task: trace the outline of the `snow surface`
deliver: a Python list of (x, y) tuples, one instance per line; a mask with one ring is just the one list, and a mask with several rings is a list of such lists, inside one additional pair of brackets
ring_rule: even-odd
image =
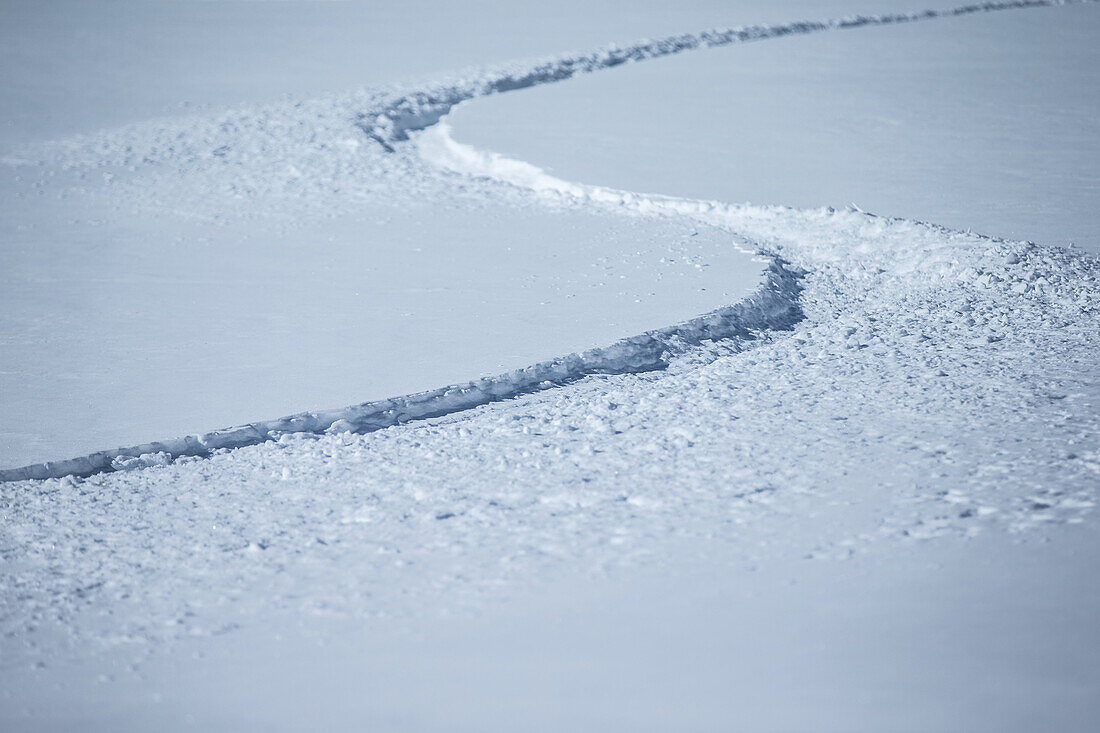
[[(1095, 504), (1100, 470), (1096, 294), (1100, 263), (1094, 255), (845, 210), (736, 205), (616, 190), (556, 176), (453, 140), (444, 125), (417, 132), (463, 98), (573, 69), (598, 71), (625, 53), (644, 57), (738, 35), (717, 33), (457, 76), (427, 85), (133, 127), (41, 149), (39, 170), (120, 172), (119, 189), (141, 205), (160, 199), (207, 212), (331, 213), (358, 201), (331, 194), (372, 183), (368, 202), (456, 201), (521, 212), (705, 231), (750, 243), (797, 284), (757, 291), (796, 295), (796, 320), (714, 341), (670, 342), (660, 370), (593, 375), (468, 410), (361, 434), (338, 422), (326, 434), (267, 433), (259, 444), (200, 457), (145, 456), (105, 474), (0, 484), (1, 720), (11, 729), (279, 728), (709, 730), (1089, 730), (1099, 712)], [(347, 166), (332, 144), (359, 123), (363, 165)], [(222, 201), (229, 182), (240, 194), (239, 209)], [(134, 161), (150, 161), (152, 172), (126, 176)]]
[(580, 211), (558, 212), (452, 200), (444, 208), (359, 204), (349, 214), (254, 221), (247, 212), (211, 223), (159, 207), (109, 206), (95, 193), (66, 195), (66, 214), (80, 219), (52, 221), (58, 201), (35, 198), (1, 226), (7, 246), (0, 257), (4, 310), (0, 318), (5, 347), (0, 353), (0, 467), (75, 456), (95, 450), (171, 438), (299, 411), (387, 398), (511, 370), (681, 321), (736, 302), (759, 285), (762, 265), (729, 234), (680, 222), (636, 221)]
[[(495, 62), (684, 31), (734, 24), (778, 23), (859, 13), (914, 10), (912, 3), (901, 0), (683, 0), (672, 5), (651, 0), (556, 0), (470, 0), (456, 4), (433, 0), (217, 0), (5, 0), (0, 11), (0, 146), (84, 133), (151, 118), (215, 112), (233, 104), (293, 101)], [(951, 0), (926, 0), (924, 7), (951, 7)]]
[(1084, 4), (1054, 12), (997, 13), (843, 33), (828, 33), (683, 55), (588, 76), (571, 84), (542, 86), (525, 93), (504, 95), (456, 111), (449, 119), (457, 140), (541, 167), (561, 178), (629, 190), (700, 198), (809, 207), (854, 205), (880, 215), (904, 217), (994, 236), (1063, 246), (1073, 244), (1100, 253), (1100, 220), (1095, 210), (1100, 190), (1100, 13)]
[[(370, 8), (324, 3), (314, 18), (306, 6), (276, 4), (270, 15), (256, 3), (185, 7), (169, 4), (43, 10), (43, 6), (5, 5), (15, 27), (32, 30), (11, 40), (11, 144), (3, 161), (0, 275), (0, 470), (130, 445), (132, 456), (163, 450), (148, 441), (171, 441), (243, 423), (415, 393), (513, 370), (691, 319), (737, 302), (760, 285), (764, 263), (727, 234), (681, 222), (632, 220), (584, 211), (560, 213), (503, 206), (441, 186), (422, 170), (384, 160), (349, 119), (382, 103), (373, 92), (158, 119), (100, 134), (98, 124), (154, 111), (166, 90), (201, 107), (237, 95), (263, 97), (280, 78), (292, 89), (325, 89), (327, 62), (345, 70), (357, 52), (372, 59), (386, 49), (397, 59), (371, 73), (400, 73), (422, 68), (399, 51), (412, 41), (416, 8), (394, 7), (392, 25), (407, 34), (381, 42)], [(294, 43), (315, 48), (317, 28), (345, 28), (319, 58), (293, 53), (307, 64), (286, 77), (286, 58), (271, 66), (281, 38), (308, 16), (308, 28)], [(242, 27), (248, 40), (232, 74), (204, 50), (225, 48), (228, 34)], [(31, 131), (69, 130), (75, 125), (85, 136), (44, 143), (28, 140)], [(152, 26), (146, 45), (115, 44)], [(370, 51), (348, 30), (367, 27)], [(465, 61), (467, 42), (442, 57)], [(89, 469), (88, 461), (35, 476)], [(162, 24), (178, 36), (165, 49)], [(210, 437), (203, 449), (228, 444)], [(92, 463), (109, 467), (112, 453)]]
[[(479, 234), (462, 209), (489, 203), (440, 182), (417, 161), (389, 155), (409, 131), (430, 124), (461, 100), (699, 47), (937, 18), (936, 10), (712, 30), (460, 76), (453, 81), (233, 110), (222, 114), (161, 119), (84, 137), (16, 147), (4, 160), (13, 175), (0, 181), (11, 207), (4, 260), (5, 340), (12, 346), (2, 375), (5, 421), (0, 444), (7, 470), (26, 462), (37, 467), (3, 477), (40, 477), (102, 470), (116, 458), (152, 453), (187, 454), (269, 438), (271, 425), (323, 430), (332, 420), (276, 418), (300, 410), (384, 399), (499, 373), (710, 312), (752, 291), (760, 283), (759, 266), (728, 248), (718, 268), (684, 277), (684, 260), (702, 271), (716, 250), (679, 247), (681, 257), (659, 258), (667, 271), (614, 266), (628, 258), (649, 257), (688, 231), (621, 238), (595, 258), (568, 219), (549, 217), (565, 230), (553, 235), (537, 215), (480, 224), (524, 240), (530, 225), (555, 242), (554, 265), (533, 275), (528, 261), (509, 255), (512, 242)], [(1008, 2), (946, 10), (949, 17), (1045, 3)], [(430, 226), (410, 222), (410, 200), (433, 202)], [(333, 242), (327, 260), (319, 263), (314, 242)], [(492, 283), (500, 298), (485, 298), (486, 287), (464, 288), (463, 284)], [(459, 229), (475, 238), (472, 244), (444, 234)], [(228, 431), (223, 426), (258, 420), (264, 424)], [(283, 280), (273, 309), (268, 288)], [(109, 449), (70, 461), (56, 461), (98, 448)], [(606, 240), (607, 222), (588, 236)], [(339, 308), (317, 296), (331, 290)], [(383, 148), (363, 146), (361, 131)], [(435, 359), (441, 343), (447, 346), (448, 360)], [(26, 107), (51, 109), (37, 97)], [(492, 321), (498, 332), (471, 326)], [(361, 132), (347, 126), (353, 114)], [(245, 68), (265, 56), (249, 56)]]

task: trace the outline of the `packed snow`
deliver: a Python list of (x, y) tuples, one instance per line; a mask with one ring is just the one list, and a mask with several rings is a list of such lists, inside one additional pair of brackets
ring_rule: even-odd
[[(304, 373), (339, 384), (339, 369), (435, 379), (433, 391), (240, 427), (3, 475), (57, 477), (0, 483), (0, 719), (6, 729), (219, 729), (544, 730), (1088, 730), (1100, 712), (1098, 532), (1093, 511), (1100, 482), (1097, 291), (1100, 261), (1092, 254), (982, 224), (982, 191), (958, 204), (977, 224), (944, 226), (846, 208), (799, 209), (721, 201), (741, 185), (714, 172), (746, 151), (720, 141), (713, 118), (685, 113), (623, 126), (657, 75), (700, 96), (745, 52), (750, 97), (761, 93), (759, 53), (830, 38), (837, 69), (875, 63), (894, 32), (920, 78), (919, 39), (954, 34), (957, 57), (1006, 74), (1017, 53), (988, 54), (1016, 38), (1004, 28), (1074, 21), (1056, 34), (1072, 40), (1096, 25), (1100, 8), (1023, 2), (790, 25), (793, 18), (913, 10), (858, 2), (725, 4), (725, 21), (763, 25), (674, 36), (341, 94), (164, 118), (59, 141), (23, 141), (6, 153), (4, 187), (27, 192), (4, 219), (5, 254), (20, 267), (4, 304), (30, 322), (5, 331), (5, 379), (55, 381), (87, 361), (110, 366), (111, 328), (98, 328), (60, 365), (29, 362), (36, 339), (53, 338), (61, 315), (141, 308), (191, 261), (223, 258), (221, 278), (189, 292), (213, 300), (143, 317), (169, 330), (142, 358), (183, 340), (187, 353), (223, 354), (238, 376), (220, 385), (214, 369), (192, 387), (231, 393), (259, 380), (257, 392), (312, 400)], [(411, 295), (438, 337), (415, 359), (394, 363), (397, 311), (378, 311), (422, 269), (453, 284), (448, 293)], [(1083, 139), (1082, 163), (1063, 156), (1035, 174), (1035, 187), (994, 186), (1005, 206), (1027, 209), (1010, 226), (1043, 225), (1036, 204), (1096, 175)], [(298, 347), (310, 329), (354, 305), (359, 240), (387, 264), (383, 290), (313, 350)], [(594, 20), (574, 38), (662, 22), (666, 33), (716, 10), (705, 5), (617, 20), (607, 8), (569, 11)], [(37, 429), (35, 409), (63, 417), (75, 399), (57, 388), (36, 401), (18, 381), (0, 399), (28, 411), (4, 427), (16, 439)], [(330, 358), (350, 327), (387, 321), (378, 361)], [(922, 207), (961, 180), (929, 176), (882, 193), (886, 202)], [(116, 280), (92, 299), (59, 309), (81, 273), (104, 267)], [(96, 211), (109, 223), (98, 244), (125, 255), (108, 269), (92, 251), (69, 255), (74, 242), (93, 242)], [(1074, 237), (1096, 227), (1077, 192), (1061, 210)], [(293, 330), (259, 369), (245, 369), (255, 346), (280, 328)], [(32, 285), (61, 256), (76, 258), (52, 295)], [(152, 370), (172, 394), (188, 373), (168, 359)], [(177, 251), (141, 257), (141, 245), (178, 232)], [(1087, 91), (1096, 70), (1081, 63), (1060, 88)], [(892, 164), (880, 148), (866, 175), (881, 182)], [(1003, 162), (975, 155), (968, 162), (995, 179)], [(289, 307), (279, 285), (302, 288), (299, 319)], [(496, 119), (529, 117), (516, 137), (479, 113)], [(1048, 72), (1065, 55), (1021, 51)], [(792, 93), (814, 73), (791, 59)], [(532, 273), (530, 288), (509, 282), (501, 266)], [(567, 47), (561, 21), (537, 37)], [(683, 156), (690, 140), (707, 148), (692, 167)], [(134, 289), (124, 304), (108, 302), (127, 277)], [(821, 139), (787, 126), (792, 147)], [(529, 246), (500, 266), (517, 234)], [(280, 385), (273, 375), (286, 364), (302, 369)], [(838, 196), (817, 179), (800, 191)], [(226, 301), (213, 294), (231, 285), (247, 291)], [(487, 369), (524, 368), (465, 383)], [(158, 414), (164, 399), (131, 399)]]

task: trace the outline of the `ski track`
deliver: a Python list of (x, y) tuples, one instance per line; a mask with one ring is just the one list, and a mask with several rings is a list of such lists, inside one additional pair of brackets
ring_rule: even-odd
[[(677, 325), (625, 338), (610, 346), (572, 354), (492, 377), (334, 410), (314, 411), (178, 438), (102, 451), (76, 458), (0, 470), (0, 482), (48, 479), (165, 464), (181, 456), (208, 456), (215, 450), (238, 448), (278, 438), (288, 432), (318, 433), (333, 429), (367, 432), (414, 420), (439, 416), (579, 379), (592, 374), (631, 373), (668, 367), (668, 357), (684, 346), (716, 339), (752, 340), (754, 332), (789, 328), (800, 316), (797, 302), (800, 272), (764, 246), (758, 249), (773, 260), (760, 289), (746, 300)], [(457, 104), (473, 98), (565, 80), (581, 74), (698, 49), (832, 30), (888, 25), (1006, 10), (1095, 2), (1091, 0), (1012, 0), (964, 5), (952, 9), (844, 17), (837, 19), (717, 29), (616, 46), (529, 63), (512, 64), (488, 71), (473, 72), (420, 90), (384, 92), (367, 102), (372, 111), (358, 112), (355, 124), (385, 152), (392, 155), (417, 132), (436, 125)], [(578, 198), (589, 203), (624, 204), (629, 212), (702, 218), (728, 229), (733, 221), (729, 213), (714, 213), (719, 205), (574, 186), (536, 174), (535, 181), (519, 162), (509, 161), (505, 172), (487, 159), (471, 164), (476, 155), (450, 142), (449, 160), (465, 155), (469, 173)], [(62, 158), (53, 162), (66, 170), (83, 166), (135, 168), (135, 162), (157, 165), (197, 156), (224, 159), (236, 146), (233, 141), (217, 145), (205, 156), (188, 146), (185, 138), (167, 128), (154, 131), (149, 149), (138, 153), (130, 141), (76, 139), (58, 145)], [(256, 120), (240, 118), (218, 120), (218, 131), (237, 135), (255, 132)], [(358, 146), (344, 139), (345, 151)], [(240, 194), (234, 183), (229, 193)]]
[[(0, 488), (5, 517), (0, 631), (42, 657), (51, 647), (32, 632), (60, 625), (69, 644), (115, 645), (226, 633), (239, 615), (273, 609), (352, 615), (420, 613), (443, 593), (454, 609), (501, 585), (562, 564), (597, 576), (611, 566), (649, 563), (653, 538), (699, 538), (716, 547), (760, 532), (753, 554), (787, 542), (813, 557), (844, 559), (883, 540), (918, 541), (943, 535), (970, 536), (992, 526), (1017, 533), (1081, 522), (1096, 503), (1100, 476), (1097, 293), (1100, 260), (1090, 255), (858, 212), (724, 204), (639, 194), (559, 181), (532, 167), (451, 141), (444, 124), (430, 129), (457, 101), (705, 45), (1062, 2), (1012, 2), (974, 5), (950, 11), (714, 32), (563, 58), (560, 74), (543, 62), (420, 90), (336, 97), (306, 104), (239, 111), (218, 119), (151, 123), (26, 153), (43, 167), (78, 171), (150, 166), (155, 173), (123, 190), (151, 201), (174, 194), (194, 205), (226, 193), (189, 190), (180, 175), (219, 176), (246, 200), (323, 201), (339, 190), (348, 196), (444, 192), (473, 201), (486, 196), (549, 207), (599, 207), (626, 215), (680, 217), (737, 233), (773, 257), (766, 282), (754, 298), (691, 322), (468, 385), (36, 466), (0, 473), (4, 480), (53, 477)], [(838, 523), (820, 535), (775, 537), (752, 528), (870, 502), (880, 509), (873, 526)], [(355, 118), (376, 143), (350, 165), (347, 105), (378, 110)], [(116, 620), (107, 634), (97, 613), (108, 605)], [(307, 132), (296, 121), (305, 113), (319, 121)], [(82, 479), (78, 473), (145, 468)]]
[(800, 21), (784, 24), (724, 28), (641, 41), (623, 47), (611, 46), (591, 52), (558, 57), (530, 66), (505, 67), (472, 83), (466, 80), (400, 96), (379, 112), (360, 114), (358, 124), (374, 141), (393, 153), (397, 143), (408, 140), (410, 133), (434, 125), (455, 105), (472, 98), (566, 80), (577, 75), (612, 68), (627, 63), (659, 58), (701, 48), (714, 48), (740, 43), (835, 30), (879, 26), (965, 16), (979, 13), (1093, 2), (1097, 0), (1007, 0), (965, 5), (943, 10), (930, 9), (916, 12), (850, 16), (822, 21)]

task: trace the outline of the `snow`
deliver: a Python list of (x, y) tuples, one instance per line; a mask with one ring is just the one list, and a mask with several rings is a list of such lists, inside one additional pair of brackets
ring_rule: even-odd
[[(304, 99), (510, 59), (560, 53), (565, 50), (725, 25), (786, 22), (803, 18), (835, 17), (848, 13), (914, 9), (902, 0), (787, 0), (760, 3), (753, 0), (682, 0), (673, 7), (660, 3), (591, 2), (587, 0), (475, 0), (458, 4), (424, 0), (372, 0), (368, 3), (339, 0), (50, 0), (7, 0), (0, 11), (0, 103), (0, 145), (50, 139), (153, 118), (216, 112), (228, 106)], [(932, 0), (927, 7), (950, 7), (950, 0)]]
[[(210, 224), (160, 209), (153, 215), (129, 205), (103, 215), (98, 226), (50, 222), (53, 200), (37, 211), (17, 213), (3, 225), (9, 246), (1, 256), (5, 311), (0, 318), (7, 347), (0, 354), (0, 403), (4, 416), (0, 468), (74, 456), (116, 446), (142, 444), (282, 415), (389, 398), (521, 368), (569, 353), (602, 346), (735, 303), (759, 285), (762, 266), (728, 234), (679, 222), (630, 221), (578, 211), (558, 213), (482, 203), (429, 212), (424, 206), (357, 206), (352, 213), (331, 218), (308, 213), (291, 223), (248, 220), (248, 212)], [(168, 231), (173, 240), (150, 247)], [(91, 218), (97, 209), (79, 198)]]
[[(30, 14), (40, 44), (23, 52), (11, 81), (16, 109), (30, 116), (11, 127), (20, 144), (10, 147), (0, 188), (7, 205), (0, 256), (1, 328), (6, 347), (0, 357), (0, 469), (131, 446), (128, 456), (164, 450), (149, 441), (214, 448), (226, 443), (209, 435), (227, 426), (393, 398), (496, 375), (682, 322), (736, 303), (759, 286), (764, 266), (727, 234), (673, 222), (630, 220), (580, 211), (561, 213), (504, 207), (443, 187), (423, 171), (384, 160), (348, 119), (385, 103), (364, 92), (157, 119), (99, 133), (95, 125), (152, 110), (166, 86), (187, 100), (199, 93), (188, 85), (203, 83), (197, 107), (235, 94), (265, 96), (257, 71), (276, 52), (270, 47), (307, 9), (282, 7), (272, 17), (237, 5), (200, 8), (198, 17), (176, 6), (114, 9), (101, 18), (82, 4), (77, 12), (37, 17), (34, 7), (12, 6), (7, 12)], [(149, 68), (167, 65), (159, 84), (135, 79), (125, 95), (117, 88), (140, 63), (127, 54), (152, 52), (161, 46), (98, 53), (121, 30), (104, 30), (104, 18), (120, 18), (131, 35), (157, 21), (181, 28), (190, 43), (173, 43)], [(82, 103), (75, 120), (44, 89), (37, 53), (61, 45), (70, 65), (95, 54), (95, 83), (56, 69), (47, 73), (67, 104), (92, 88), (98, 103)], [(236, 78), (206, 58), (191, 64), (200, 49), (224, 46), (226, 30), (242, 26), (267, 42), (248, 43)], [(55, 119), (82, 126), (83, 136), (38, 144), (20, 126), (52, 131)], [(315, 59), (298, 71), (292, 89), (330, 82)], [(110, 465), (111, 454), (29, 474), (41, 476)], [(346, 26), (328, 14), (364, 12), (325, 4), (313, 24)], [(228, 13), (222, 26), (202, 21), (208, 13)], [(331, 44), (351, 55), (354, 38)], [(85, 29), (72, 46), (73, 22)], [(403, 41), (389, 38), (391, 52)]]
[[(693, 48), (937, 18), (935, 11), (712, 30), (458, 76), (455, 80), (234, 109), (229, 112), (154, 120), (62, 141), (16, 146), (6, 160), (12, 174), (3, 189), (14, 210), (6, 221), (5, 336), (13, 346), (2, 378), (7, 428), (0, 435), (6, 469), (106, 449), (98, 457), (10, 475), (39, 477), (106, 466), (120, 452), (133, 456), (175, 445), (223, 445), (203, 439), (228, 425), (281, 420), (278, 416), (430, 390), (583, 350), (718, 309), (753, 291), (761, 272), (747, 252), (721, 276), (717, 268), (674, 280), (650, 270), (625, 290), (609, 279), (597, 280), (590, 299), (575, 296), (591, 282), (593, 244), (580, 238), (567, 221), (551, 215), (552, 226), (566, 226), (556, 236), (538, 216), (469, 217), (462, 209), (490, 204), (439, 181), (420, 161), (386, 154), (413, 129), (433, 123), (454, 104), (471, 97)], [(532, 277), (529, 262), (507, 256), (509, 243), (491, 234), (509, 228), (517, 239), (529, 238), (528, 225), (550, 240), (558, 260)], [(660, 229), (599, 247), (609, 263), (657, 251), (655, 243), (691, 233)], [(480, 251), (472, 258), (451, 259), (450, 231), (467, 232)], [(410, 199), (435, 201), (429, 227), (410, 219)], [(309, 242), (333, 242), (329, 261), (320, 264)], [(281, 279), (290, 293), (278, 293), (279, 310), (272, 309), (268, 289)], [(457, 283), (491, 283), (500, 300), (481, 296), (488, 288), (464, 289)], [(474, 322), (498, 324), (500, 332), (477, 329), (480, 338), (467, 338)], [(41, 336), (60, 322), (74, 340)], [(316, 294), (327, 289), (342, 302), (336, 311)], [(40, 286), (78, 283), (63, 297)], [(115, 277), (124, 267), (143, 274), (131, 283)], [(701, 267), (716, 249), (690, 252)], [(441, 342), (448, 345), (448, 361), (433, 358)], [(266, 438), (268, 430), (244, 429), (254, 440)], [(1012, 8), (1043, 3), (1007, 2), (989, 7)], [(167, 390), (163, 375), (169, 370), (180, 373)], [(424, 281), (442, 297), (424, 299)], [(983, 14), (982, 5), (947, 13)], [(347, 124), (353, 114), (368, 140)], [(626, 325), (619, 316), (625, 301), (631, 317)], [(163, 296), (163, 309), (147, 307)]]
[(839, 33), (824, 33), (681, 55), (492, 99), (457, 110), (449, 119), (456, 140), (543, 168), (560, 178), (628, 190), (726, 201), (810, 207), (855, 205), (867, 212), (924, 221), (999, 237), (1100, 251), (1100, 221), (1094, 211), (1100, 188), (1100, 50), (1100, 14), (1086, 5), (1059, 9), (987, 14)]
[[(452, 670), (510, 655), (515, 634), (530, 645), (529, 664), (556, 679), (569, 679), (575, 659), (554, 651), (563, 637), (574, 650), (608, 634), (607, 658), (629, 666), (625, 635), (653, 655), (701, 617), (692, 600), (716, 587), (715, 618), (696, 630), (722, 628), (732, 653), (760, 638), (760, 620), (806, 608), (791, 621), (803, 645), (868, 630), (889, 643), (825, 644), (814, 683), (823, 692), (800, 713), (825, 719), (825, 729), (875, 729), (895, 719), (971, 722), (959, 728), (995, 730), (1021, 708), (1043, 721), (1083, 721), (1095, 714), (1095, 664), (1074, 654), (1063, 664), (1049, 649), (1080, 649), (1095, 644), (1096, 584), (1091, 570), (1098, 462), (1094, 319), (1081, 314), (1073, 287), (1096, 276), (1096, 262), (1052, 250), (1024, 249), (1018, 264), (1006, 265), (1005, 245), (912, 224), (818, 214), (814, 241), (865, 241), (872, 266), (863, 271), (837, 245), (835, 268), (822, 261), (805, 279), (806, 318), (797, 328), (741, 352), (718, 344), (685, 354), (663, 372), (595, 378), (444, 418), (364, 435), (298, 436), (155, 469), (3, 488), (8, 537), (21, 549), (19, 567), (43, 569), (7, 578), (12, 592), (28, 596), (5, 623), (25, 644), (21, 658), (54, 660), (70, 643), (115, 677), (85, 695), (163, 695), (169, 704), (140, 706), (154, 723), (205, 699), (205, 675), (264, 659), (276, 634), (298, 640), (239, 695), (222, 693), (195, 720), (231, 720), (301, 677), (299, 646), (326, 645), (304, 659), (349, 670), (342, 690), (364, 689), (361, 700), (323, 713), (334, 720), (363, 709), (395, 728), (430, 728), (441, 716), (464, 715), (467, 728), (507, 727), (493, 683), (438, 671), (440, 650), (418, 635), (457, 643)], [(637, 678), (617, 702), (649, 701), (639, 709), (597, 701), (570, 686), (539, 686), (540, 672), (523, 677), (522, 700), (571, 700), (557, 709), (626, 726), (651, 711), (667, 720), (703, 705), (697, 729), (736, 714), (723, 684), (764, 668), (780, 683), (802, 679), (786, 667), (767, 664), (773, 653), (797, 670), (802, 648), (776, 622), (751, 655), (721, 658), (741, 672), (665, 696), (665, 675)], [(413, 714), (371, 684), (404, 655), (408, 681), (455, 690)], [(937, 246), (967, 255), (1004, 280), (986, 289), (961, 279), (959, 268), (935, 259)], [(902, 279), (876, 270), (902, 242), (926, 247), (918, 277)], [(608, 577), (627, 586), (609, 600), (611, 618), (567, 615)], [(835, 685), (882, 701), (865, 720), (862, 705), (819, 703)], [(1006, 302), (1012, 283), (1034, 272), (1064, 284)], [(1015, 588), (1049, 581), (1057, 592), (1051, 606), (1020, 603)], [(989, 674), (992, 686), (944, 694), (940, 663), (956, 681)], [(543, 612), (529, 618), (509, 603), (501, 612), (492, 600), (528, 594)], [(684, 602), (647, 615), (650, 582)], [(831, 595), (826, 580), (855, 562), (853, 590)], [(615, 668), (600, 667), (580, 677), (615, 691)], [(364, 654), (344, 645), (347, 618), (366, 636)], [(1059, 671), (1032, 687), (1031, 655)], [(778, 685), (767, 699), (789, 707), (799, 687)], [(690, 580), (691, 560), (712, 564), (708, 580)], [(723, 594), (757, 623), (741, 627)], [(48, 668), (26, 676), (28, 688), (57, 674)], [(387, 654), (372, 656), (375, 645), (406, 634)], [(1050, 566), (1033, 559), (1045, 541), (1053, 546)], [(1005, 553), (1039, 563), (1036, 572), (1006, 560)], [(619, 632), (616, 615), (629, 609), (634, 623)], [(471, 617), (481, 617), (473, 641), (463, 642)], [(260, 714), (279, 720), (289, 701)], [(773, 729), (783, 719), (756, 708)], [(261, 637), (233, 637), (237, 624)], [(572, 720), (560, 711), (544, 727)], [(925, 607), (897, 623), (894, 613)], [(1025, 630), (1024, 643), (1003, 632)]]
[[(61, 729), (71, 718), (49, 702), (56, 694), (41, 682), (61, 682), (68, 703), (111, 730), (145, 730), (156, 727), (222, 728), (239, 720), (266, 730), (367, 727), (384, 730), (515, 730), (552, 731), (600, 728), (640, 730), (713, 730), (728, 724), (763, 731), (1024, 731), (1039, 727), (1086, 731), (1093, 727), (1096, 666), (1088, 638), (1052, 629), (1087, 627), (1097, 606), (1094, 585), (1083, 594), (1075, 571), (1077, 554), (1097, 551), (1096, 535), (1068, 529), (1060, 542), (1008, 545), (987, 536), (970, 539), (941, 538), (934, 543), (885, 543), (870, 554), (839, 561), (803, 561), (773, 550), (771, 563), (734, 564), (711, 548), (683, 544), (668, 558), (677, 570), (615, 568), (615, 580), (546, 582), (538, 591), (519, 592), (502, 611), (417, 622), (407, 617), (351, 622), (329, 615), (275, 614), (213, 639), (188, 638), (130, 670), (125, 652), (58, 670), (30, 672), (12, 695), (34, 710), (41, 728)], [(764, 536), (772, 539), (790, 525), (789, 517), (772, 517)]]
[[(651, 238), (638, 275), (672, 277), (696, 251), (660, 247), (705, 237), (708, 258), (736, 242), (759, 253), (774, 278), (747, 299), (720, 303), (737, 313), (766, 296), (794, 302), (787, 319), (706, 339), (707, 319), (649, 335), (661, 352), (655, 369), (611, 368), (474, 407), (403, 423), (400, 404), (387, 430), (342, 417), (299, 433), (252, 424), (254, 445), (177, 458), (160, 448), (116, 458), (113, 472), (1, 484), (0, 722), (12, 729), (284, 728), (504, 729), (1003, 730), (1087, 730), (1098, 714), (1096, 493), (1100, 471), (1096, 301), (1100, 262), (1091, 254), (848, 210), (741, 205), (677, 191), (615, 188), (620, 162), (604, 178), (580, 179), (461, 137), (461, 118), (477, 108), (636, 69), (603, 71), (622, 54), (644, 58), (739, 34), (720, 31), (451, 75), (434, 81), (147, 123), (31, 148), (36, 166), (14, 166), (33, 181), (111, 172), (113, 183), (84, 196), (162, 215), (169, 204), (216, 231), (209, 221), (226, 219), (224, 244), (278, 221), (356, 223), (357, 211), (440, 209), (443, 225), (457, 216), (486, 238), (495, 218), (554, 229), (569, 218), (622, 232)], [(494, 99), (473, 98), (522, 80), (564, 79), (572, 69), (594, 75)], [(933, 18), (909, 27), (801, 30), (842, 38), (955, 21)], [(705, 58), (819, 37), (804, 35), (693, 53)], [(439, 119), (461, 100), (474, 100), (433, 129), (404, 123)], [(1005, 11), (1040, 17), (1094, 7)]]

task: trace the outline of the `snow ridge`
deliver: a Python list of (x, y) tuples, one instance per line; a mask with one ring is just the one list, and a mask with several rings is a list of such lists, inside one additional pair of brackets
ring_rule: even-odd
[(1094, 2), (1098, 0), (1002, 0), (963, 5), (951, 9), (868, 15), (855, 15), (820, 21), (800, 21), (784, 24), (743, 26), (674, 35), (654, 40), (642, 40), (625, 46), (611, 45), (593, 51), (561, 56), (526, 64), (508, 65), (448, 84), (397, 96), (380, 110), (360, 114), (356, 123), (369, 137), (389, 152), (395, 152), (395, 144), (409, 140), (409, 133), (435, 125), (457, 104), (478, 97), (565, 80), (577, 75), (611, 68), (627, 63), (659, 58), (701, 48), (711, 48), (800, 34), (808, 34), (832, 30), (889, 25), (1007, 10)]
[(803, 317), (798, 302), (802, 272), (774, 256), (760, 288), (746, 300), (679, 324), (622, 339), (609, 346), (563, 356), (502, 374), (433, 390), (336, 409), (303, 413), (180, 438), (103, 451), (72, 459), (0, 470), (0, 482), (92, 475), (96, 473), (164, 465), (181, 456), (208, 456), (219, 450), (226, 450), (276, 440), (288, 433), (356, 432), (365, 433), (415, 420), (436, 417), (568, 383), (593, 374), (628, 374), (667, 368), (671, 356), (706, 341), (722, 340), (746, 343), (755, 339), (761, 331), (789, 329)]

